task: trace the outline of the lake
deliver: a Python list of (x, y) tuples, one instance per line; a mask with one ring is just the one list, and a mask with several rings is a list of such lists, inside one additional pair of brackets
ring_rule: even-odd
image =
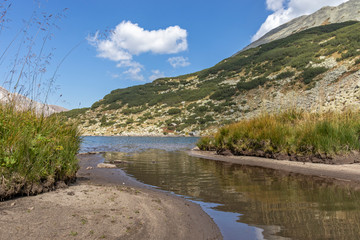
[(162, 190), (167, 191), (197, 203), (211, 216), (219, 227), (225, 239), (355, 239), (360, 239), (360, 192), (349, 187), (341, 186), (328, 179), (306, 176), (268, 169), (244, 166), (193, 157), (184, 152), (194, 147), (199, 138), (186, 137), (84, 137), (81, 152), (96, 151), (105, 152), (104, 157), (107, 162), (122, 161), (117, 166), (130, 176), (143, 183)]

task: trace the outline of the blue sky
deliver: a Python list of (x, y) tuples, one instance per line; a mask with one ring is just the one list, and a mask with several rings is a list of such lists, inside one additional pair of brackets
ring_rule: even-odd
[[(56, 22), (60, 29), (51, 29), (54, 34), (51, 41), (46, 42), (46, 51), (54, 53), (42, 80), (50, 79), (63, 57), (69, 53), (56, 73), (54, 89), (47, 102), (69, 108), (88, 107), (112, 90), (145, 83), (162, 76), (170, 77), (195, 72), (212, 66), (235, 53), (269, 30), (300, 15), (311, 13), (326, 5), (337, 5), (347, 0), (245, 0), (209, 1), (199, 0), (195, 1), (141, 0), (55, 0), (41, 1), (21, 0), (13, 1), (9, 0), (6, 4), (13, 2), (6, 15), (10, 22), (1, 23), (3, 27), (0, 33), (0, 51), (5, 48), (24, 24), (20, 20), (29, 19), (33, 11), (56, 14), (66, 8), (66, 16)], [(0, 75), (4, 80), (15, 52), (14, 47), (0, 63)], [(38, 40), (37, 44), (38, 50), (42, 42)]]

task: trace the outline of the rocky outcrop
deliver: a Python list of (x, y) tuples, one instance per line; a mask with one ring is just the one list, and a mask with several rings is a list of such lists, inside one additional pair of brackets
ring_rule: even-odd
[(14, 102), (17, 109), (20, 110), (24, 110), (31, 109), (35, 110), (35, 112), (39, 114), (44, 114), (45, 116), (52, 115), (50, 114), (66, 111), (68, 110), (64, 108), (59, 106), (53, 105), (44, 104), (33, 100), (27, 97), (17, 93), (11, 93), (4, 88), (0, 86), (0, 103), (5, 103)]
[(351, 0), (336, 7), (325, 7), (310, 15), (306, 15), (299, 17), (272, 30), (256, 41), (255, 41), (239, 52), (249, 49), (254, 48), (263, 44), (279, 39), (284, 38), (298, 32), (314, 27), (324, 25), (349, 21), (353, 20), (360, 21), (360, 0)]

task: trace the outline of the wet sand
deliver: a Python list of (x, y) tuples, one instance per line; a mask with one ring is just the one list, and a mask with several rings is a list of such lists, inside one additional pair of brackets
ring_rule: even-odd
[(167, 193), (152, 189), (128, 177), (119, 169), (100, 169), (95, 166), (103, 160), (100, 154), (90, 155), (79, 155), (80, 165), (77, 183), (69, 187), (35, 196), (18, 198), (0, 203), (0, 233), (1, 239), (222, 239), (221, 233), (215, 223), (198, 205)]
[(360, 164), (357, 163), (351, 164), (334, 165), (317, 163), (313, 163), (305, 162), (307, 163), (284, 160), (277, 160), (257, 157), (241, 156), (228, 156), (218, 155), (213, 151), (202, 151), (194, 149), (188, 152), (191, 156), (220, 161), (237, 164), (243, 165), (260, 167), (295, 173), (306, 175), (322, 177), (327, 178), (331, 178), (339, 181), (352, 183), (354, 185), (360, 186)]

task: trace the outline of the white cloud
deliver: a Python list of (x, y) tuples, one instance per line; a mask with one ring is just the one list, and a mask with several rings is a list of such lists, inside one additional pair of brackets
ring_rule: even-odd
[(265, 34), (271, 30), (295, 18), (306, 14), (310, 14), (316, 11), (325, 6), (336, 6), (340, 4), (349, 1), (347, 0), (266, 0), (267, 9), (273, 11), (273, 13), (267, 17), (266, 21), (262, 25), (255, 35), (252, 38), (252, 42), (260, 38)]
[(127, 70), (123, 72), (126, 76), (128, 79), (138, 81), (144, 81), (144, 77), (141, 73), (141, 72), (144, 68), (145, 67), (141, 64), (135, 61), (125, 60), (121, 61), (116, 65), (119, 68), (127, 68)]
[(139, 63), (135, 61), (125, 60), (121, 61), (116, 65), (119, 68), (123, 67), (138, 68), (144, 68), (143, 65), (142, 65)]
[(282, 8), (285, 0), (266, 0), (267, 8), (269, 10), (276, 11)]
[(188, 47), (187, 42), (187, 31), (177, 26), (171, 26), (165, 29), (154, 30), (148, 31), (129, 21), (123, 21), (112, 30), (108, 38), (104, 39), (99, 39), (99, 33), (97, 33), (93, 36), (89, 36), (87, 39), (90, 44), (97, 47), (99, 57), (106, 58), (114, 61), (131, 60), (133, 55), (138, 55), (142, 53), (151, 52), (157, 54), (172, 54), (187, 50)]
[(190, 65), (190, 62), (188, 62), (188, 58), (185, 58), (181, 56), (177, 57), (172, 57), (168, 59), (168, 61), (172, 67), (176, 68), (179, 67), (184, 67)]
[(143, 53), (166, 54), (174, 54), (188, 49), (187, 38), (187, 31), (177, 26), (171, 26), (165, 29), (151, 30), (150, 31), (140, 27), (136, 24), (129, 21), (123, 21), (115, 27), (106, 38), (101, 38), (98, 32), (93, 36), (88, 36), (87, 39), (89, 43), (97, 48), (98, 55), (96, 56), (117, 62), (117, 67), (128, 68), (124, 73), (130, 77), (134, 77), (134, 80), (143, 80), (144, 78), (141, 74), (142, 69), (144, 68), (140, 63), (133, 61), (133, 56), (142, 54)]
[(144, 81), (144, 77), (141, 73), (142, 69), (141, 67), (132, 67), (128, 69), (129, 70), (124, 71), (124, 75), (125, 73), (129, 79), (136, 81)]
[(159, 71), (160, 70), (152, 70), (152, 74), (153, 73), (149, 78), (150, 81), (152, 81), (156, 79), (165, 77), (164, 73)]

